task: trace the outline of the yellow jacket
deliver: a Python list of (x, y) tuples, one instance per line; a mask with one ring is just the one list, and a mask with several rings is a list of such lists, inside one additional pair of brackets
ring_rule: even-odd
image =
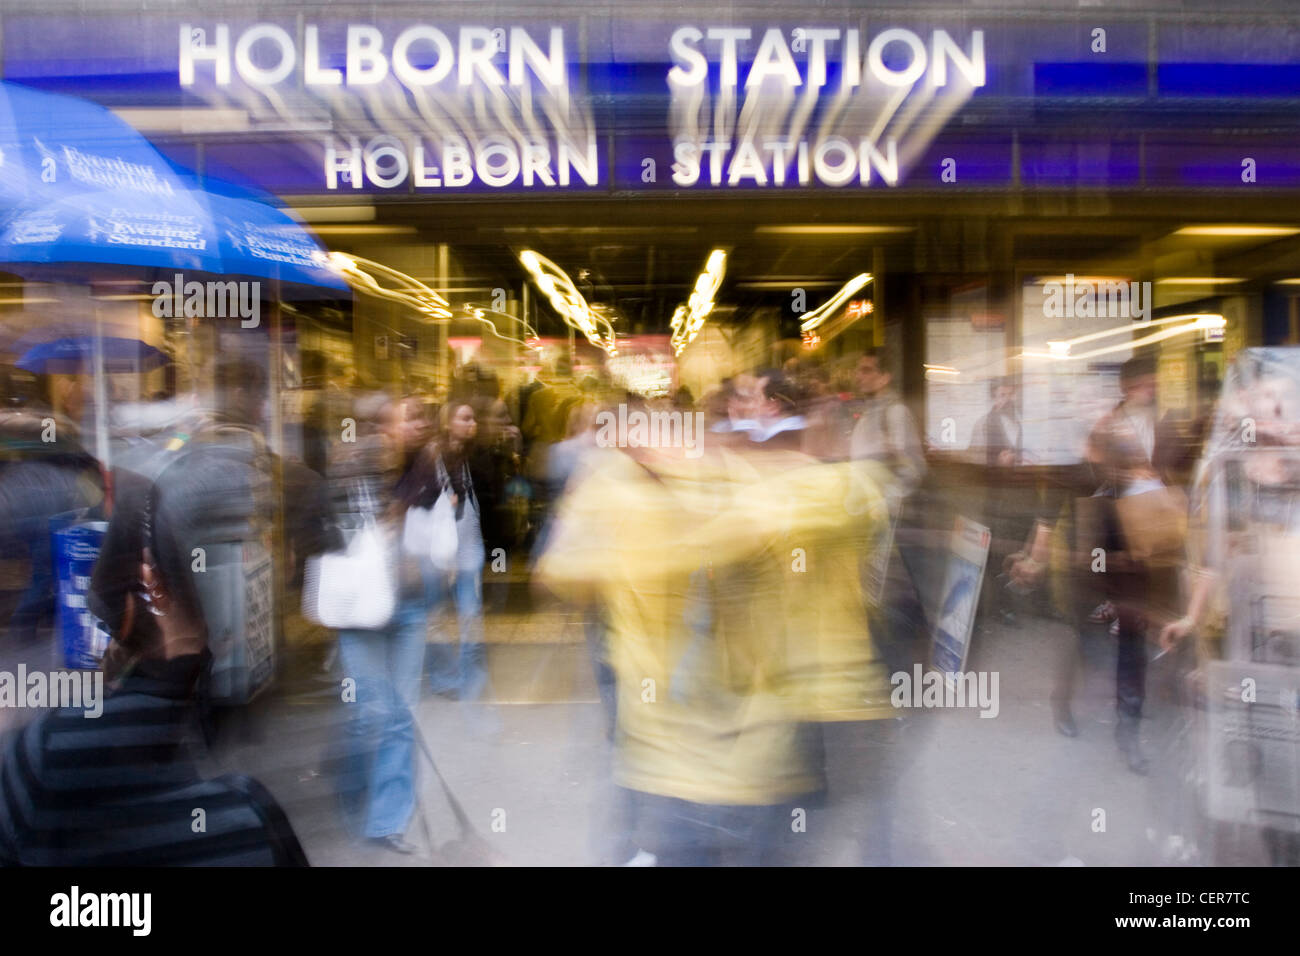
[(884, 515), (884, 499), (862, 463), (823, 464), (798, 454), (712, 450), (696, 460), (677, 453), (644, 452), (644, 466), (623, 452), (607, 451), (560, 507), (552, 543), (538, 563), (537, 577), (559, 593), (600, 600), (607, 612), (610, 661), (618, 677), (619, 734), (616, 778), (630, 788), (706, 804), (772, 804), (817, 788), (821, 771), (810, 745), (818, 721), (885, 716), (889, 711), (888, 682), (868, 634), (857, 571), (862, 547)]

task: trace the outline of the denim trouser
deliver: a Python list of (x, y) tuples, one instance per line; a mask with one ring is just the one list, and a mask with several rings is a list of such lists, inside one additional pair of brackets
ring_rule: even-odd
[(710, 805), (620, 788), (615, 798), (623, 803), (621, 810), (632, 831), (633, 844), (654, 854), (659, 866), (681, 867), (794, 865), (802, 862), (805, 837), (792, 828), (794, 808), (809, 806), (814, 798), (799, 798), (777, 805), (737, 806)]
[(430, 580), (430, 608), (439, 608), (450, 596), (454, 602), (459, 628), (459, 649), (458, 660), (454, 647), (438, 642), (430, 647), (431, 688), (437, 693), (455, 690), (462, 700), (477, 700), (484, 696), (487, 685), (486, 655), (483, 630), (482, 578), (481, 568), (457, 570), (454, 575), (436, 574)]
[(344, 791), (365, 791), (363, 835), (371, 838), (405, 833), (415, 806), (415, 777), (414, 709), (418, 701), (427, 627), (427, 604), (423, 595), (402, 598), (392, 621), (381, 631), (340, 630), (339, 645), (344, 676), (356, 680), (356, 700), (348, 731), (349, 741)]

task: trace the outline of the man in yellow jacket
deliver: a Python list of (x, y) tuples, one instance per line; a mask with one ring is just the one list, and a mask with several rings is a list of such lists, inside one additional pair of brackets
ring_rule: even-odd
[(607, 450), (597, 456), (587, 477), (561, 504), (554, 538), (536, 568), (539, 580), (566, 596), (599, 600), (607, 610), (611, 661), (618, 685), (615, 780), (637, 795), (646, 841), (662, 862), (720, 862), (732, 848), (741, 862), (786, 862), (805, 847), (808, 797), (824, 789), (821, 722), (892, 716), (887, 675), (868, 634), (857, 566), (866, 540), (884, 520), (885, 502), (864, 463), (823, 464), (797, 452), (763, 448), (743, 438), (729, 448), (714, 443), (695, 458), (678, 449)]

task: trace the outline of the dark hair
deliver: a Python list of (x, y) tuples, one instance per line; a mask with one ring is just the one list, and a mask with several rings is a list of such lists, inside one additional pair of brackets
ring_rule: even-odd
[(998, 389), (1005, 387), (1015, 390), (1015, 383), (1013, 378), (1009, 376), (993, 377), (989, 381), (989, 393), (990, 397), (995, 397)]
[(864, 349), (859, 358), (874, 358), (881, 372), (888, 374), (892, 374), (892, 356), (888, 348), (884, 346), (874, 346)]
[(793, 413), (800, 407), (803, 396), (802, 391), (793, 380), (777, 369), (765, 369), (755, 373), (756, 377), (763, 381), (763, 395), (766, 400), (779, 402), (788, 414)]
[(1156, 374), (1156, 366), (1154, 360), (1148, 355), (1136, 355), (1123, 363), (1120, 370), (1120, 384), (1122, 389), (1127, 388), (1142, 377)]
[(461, 407), (469, 407), (476, 420), (480, 417), (479, 410), (471, 399), (466, 397), (457, 397), (446, 402), (439, 410), (437, 417), (434, 436), (438, 446), (444, 449), (447, 448), (450, 436), (452, 418)]

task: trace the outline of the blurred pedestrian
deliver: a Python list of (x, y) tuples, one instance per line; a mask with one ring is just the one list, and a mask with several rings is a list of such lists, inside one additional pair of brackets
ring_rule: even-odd
[[(0, 744), (0, 863), (45, 866), (302, 865), (307, 862), (282, 810), (258, 782), (232, 775), (205, 782), (196, 759), (211, 731), (206, 717), (212, 661), (208, 615), (192, 565), (194, 549), (208, 548), (248, 521), (247, 505), (259, 480), (259, 469), (248, 449), (198, 440), (154, 460), (150, 476), (118, 471), (116, 509), (92, 581), (88, 607), (113, 634), (100, 676), (110, 689), (97, 716), (78, 706), (47, 712)], [(193, 829), (196, 805), (205, 811), (203, 831)]]
[(416, 801), (415, 707), (418, 702), (428, 627), (430, 572), (419, 558), (399, 553), (395, 543), (418, 482), (419, 453), (429, 434), (421, 403), (413, 399), (387, 403), (376, 397), (358, 407), (356, 441), (340, 443), (331, 466), (331, 478), (344, 499), (339, 520), (356, 534), (372, 524), (380, 528), (398, 572), (396, 611), (388, 623), (375, 630), (342, 629), (337, 633), (343, 675), (355, 681), (356, 701), (348, 726), (348, 741), (341, 792), (345, 813), (360, 818), (361, 835), (398, 853), (411, 854), (417, 849), (405, 839)]
[(449, 495), (455, 512), (458, 549), (454, 571), (434, 573), (431, 579), (432, 607), (454, 605), (459, 635), (458, 651), (443, 642), (436, 643), (431, 647), (430, 681), (433, 692), (468, 701), (480, 701), (489, 687), (484, 639), (482, 583), (485, 560), (481, 503), (476, 490), (471, 462), (478, 425), (473, 407), (467, 403), (450, 402), (443, 408), (436, 437), (421, 453), (420, 489), (411, 503), (432, 507), (441, 495)]
[(1134, 523), (1125, 526), (1120, 519), (1120, 509), (1138, 504), (1136, 498), (1166, 489), (1158, 470), (1155, 362), (1142, 355), (1125, 361), (1119, 376), (1123, 397), (1118, 405), (1098, 422), (1089, 435), (1087, 456), (1101, 481), (1095, 496), (1106, 503), (1092, 538), (1083, 547), (1100, 546), (1106, 554), (1106, 574), (1093, 576), (1107, 585), (1107, 596), (1116, 608), (1118, 649), (1116, 677), (1117, 722), (1115, 739), (1131, 771), (1145, 775), (1149, 765), (1140, 740), (1140, 724), (1146, 692), (1147, 647), (1146, 642), (1148, 624), (1154, 614), (1174, 604), (1177, 594), (1176, 574), (1172, 567), (1159, 567), (1141, 557)]

